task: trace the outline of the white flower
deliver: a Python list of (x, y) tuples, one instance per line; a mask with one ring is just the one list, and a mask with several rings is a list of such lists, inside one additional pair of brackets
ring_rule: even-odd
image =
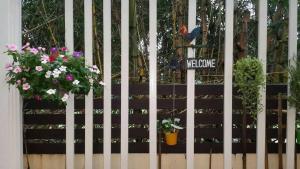
[(42, 60), (41, 63), (46, 64), (48, 62), (46, 60)]
[(93, 65), (91, 69), (89, 70), (97, 74), (100, 74), (100, 71), (96, 65)]
[(179, 123), (180, 121), (180, 119), (178, 118), (174, 118), (174, 122), (175, 122)]
[(56, 89), (50, 89), (46, 92), (50, 95), (55, 94), (56, 93)]
[(59, 55), (59, 57), (63, 58), (65, 55)]
[(50, 78), (52, 74), (52, 72), (51, 71), (47, 71), (45, 75), (46, 78)]
[(68, 100), (69, 96), (68, 94), (64, 94), (64, 96), (60, 99), (64, 102), (66, 102)]
[(61, 71), (57, 69), (54, 69), (52, 73), (52, 74), (54, 78), (58, 78), (61, 73)]
[(66, 66), (62, 66), (58, 69), (62, 72), (66, 72), (66, 68), (68, 68)]
[(94, 81), (91, 77), (89, 80), (90, 85), (91, 83), (92, 85)]
[(174, 124), (171, 124), (171, 126), (175, 129), (183, 129), (183, 128)]
[(36, 71), (41, 72), (43, 70), (42, 66), (36, 66), (35, 69)]
[(99, 84), (104, 86), (106, 84), (102, 81), (100, 81)]
[(75, 80), (73, 81), (73, 85), (78, 85), (80, 82), (81, 81)]
[(163, 121), (162, 119), (162, 124), (169, 123), (169, 120), (164, 119)]

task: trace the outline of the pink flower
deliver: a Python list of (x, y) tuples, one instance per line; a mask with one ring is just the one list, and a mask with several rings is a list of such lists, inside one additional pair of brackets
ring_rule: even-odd
[(25, 49), (27, 49), (30, 45), (31, 44), (27, 42), (22, 48), (22, 50)]
[(13, 52), (17, 51), (17, 46), (14, 44), (9, 44), (5, 46), (7, 47), (9, 51)]
[(47, 48), (42, 48), (42, 51), (45, 51), (46, 49)]
[(41, 52), (42, 48), (43, 47), (38, 47), (38, 51), (39, 49)]
[(17, 85), (21, 85), (21, 80), (17, 80), (16, 83), (17, 81)]
[(68, 62), (68, 57), (66, 56), (63, 57), (63, 62)]
[(43, 71), (43, 70), (42, 66), (37, 66), (36, 65), (35, 70), (39, 72)]
[(30, 51), (32, 53), (35, 55), (39, 52), (36, 48), (31, 48)]
[(13, 70), (13, 67), (11, 63), (7, 63), (5, 66), (5, 68), (8, 72), (9, 71)]
[(18, 73), (22, 72), (22, 69), (18, 66), (16, 66), (13, 71), (14, 73)]
[(26, 91), (30, 89), (30, 85), (28, 83), (24, 83), (26, 84), (22, 84), (24, 85), (22, 86), (24, 91)]
[(67, 47), (63, 47), (62, 46), (61, 51), (65, 52), (69, 50), (68, 49)]
[(6, 81), (10, 81), (11, 79), (11, 77), (6, 77), (5, 79)]
[(41, 61), (43, 64), (47, 64), (45, 63), (49, 62), (49, 56), (47, 55), (42, 55), (41, 57)]

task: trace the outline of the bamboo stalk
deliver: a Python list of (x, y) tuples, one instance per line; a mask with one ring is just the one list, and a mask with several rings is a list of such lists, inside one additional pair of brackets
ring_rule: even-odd
[(283, 169), (282, 154), (283, 149), (282, 144), (283, 144), (282, 127), (282, 100), (281, 95), (279, 92), (278, 99), (278, 163), (279, 169)]

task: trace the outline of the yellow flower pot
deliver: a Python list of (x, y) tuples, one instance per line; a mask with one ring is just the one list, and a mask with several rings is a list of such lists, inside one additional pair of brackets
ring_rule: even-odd
[(165, 138), (166, 144), (172, 146), (177, 144), (177, 141), (178, 131), (174, 132), (175, 133), (171, 132), (165, 133)]

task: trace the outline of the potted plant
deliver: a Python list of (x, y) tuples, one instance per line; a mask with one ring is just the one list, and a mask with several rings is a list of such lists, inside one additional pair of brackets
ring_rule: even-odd
[(165, 134), (165, 138), (166, 144), (172, 146), (177, 144), (177, 139), (179, 130), (183, 129), (183, 128), (179, 126), (180, 120), (179, 118), (166, 118), (168, 119), (163, 119), (161, 122), (160, 127), (164, 134)]
[[(299, 116), (300, 112), (299, 113), (300, 109), (300, 62), (298, 61), (295, 66), (291, 66), (289, 69), (289, 75), (290, 79), (289, 83), (290, 89), (290, 95), (288, 98), (289, 104), (294, 107), (296, 108), (296, 112), (299, 112), (297, 113)], [(297, 143), (300, 144), (300, 121), (298, 120), (297, 119), (296, 128), (296, 133)]]
[(47, 100), (57, 102), (61, 104), (66, 104), (70, 92), (76, 94), (88, 94), (88, 93), (92, 87), (97, 93), (103, 84), (100, 79), (100, 72), (97, 66), (86, 66), (81, 52), (76, 52), (70, 53), (67, 48), (51, 48), (48, 54), (45, 48), (40, 47), (36, 48), (30, 47), (28, 43), (20, 50), (18, 50), (16, 45), (12, 44), (7, 46), (6, 54), (12, 58), (12, 62), (6, 64), (5, 69), (6, 67), (7, 73), (6, 80), (8, 84), (13, 85), (18, 89), (22, 97), (26, 99)]
[(238, 60), (234, 67), (234, 71), (235, 85), (238, 91), (238, 96), (241, 100), (243, 109), (242, 114), (243, 112), (242, 119), (242, 127), (243, 135), (242, 133), (243, 155), (243, 168), (246, 168), (246, 149), (247, 145), (246, 140), (247, 114), (251, 115), (253, 119), (256, 119), (257, 113), (261, 110), (262, 106), (260, 103), (260, 89), (263, 85), (265, 83), (264, 79), (263, 70), (262, 64), (259, 59), (252, 57), (248, 56), (248, 57)]

